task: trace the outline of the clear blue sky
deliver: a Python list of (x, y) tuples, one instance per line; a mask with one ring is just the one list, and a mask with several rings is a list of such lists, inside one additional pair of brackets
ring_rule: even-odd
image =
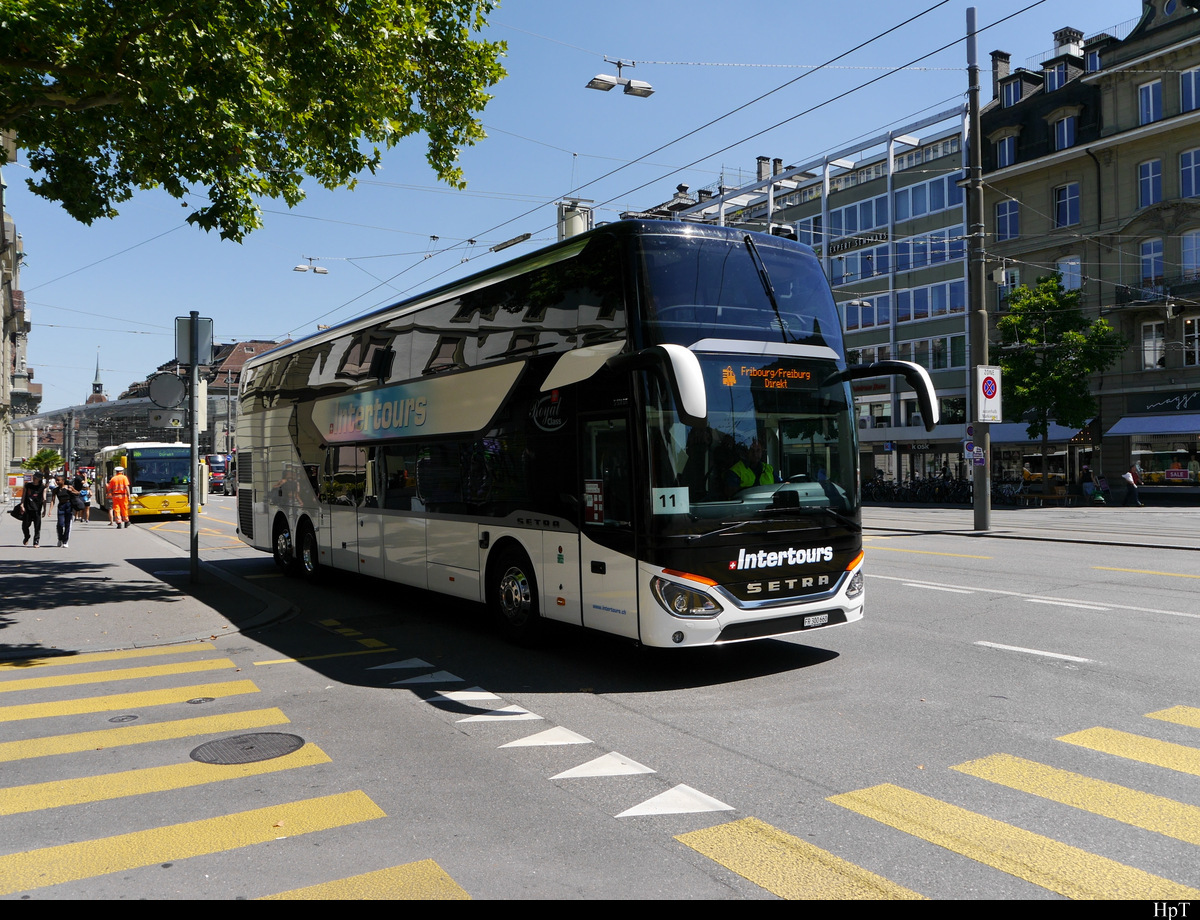
[[(424, 161), (423, 140), (411, 137), (385, 155), (383, 169), (351, 191), (326, 192), (313, 182), (307, 200), (295, 209), (265, 201), (265, 226), (239, 246), (188, 226), (181, 203), (161, 193), (138, 193), (116, 219), (85, 227), (26, 190), (24, 157), (4, 168), (10, 210), (23, 237), (28, 260), (21, 276), (33, 323), (28, 358), (44, 388), (43, 411), (82, 402), (90, 391), (98, 349), (102, 378), (111, 399), (173, 355), (173, 317), (195, 310), (213, 319), (217, 341), (307, 335), (320, 323), (336, 323), (554, 240), (554, 200), (570, 191), (604, 204), (597, 221), (664, 201), (681, 181), (695, 188), (717, 181), (722, 168), (752, 171), (758, 154), (796, 163), (966, 99), (965, 41), (806, 115), (808, 109), (964, 36), (966, 1), (950, 0), (912, 24), (818, 71), (813, 68), (937, 3), (789, 2), (738, 4), (713, 0), (611, 0), (596, 6), (550, 0), (509, 1), (492, 15), (488, 35), (508, 42), (507, 74), (481, 118), (490, 136), (460, 157), (469, 186), (461, 192), (439, 185)], [(978, 37), (985, 100), (990, 98), (989, 51), (1010, 51), (1014, 68), (1052, 48), (1052, 31), (1070, 25), (1090, 34), (1139, 17), (1141, 0), (1046, 0)], [(594, 74), (613, 71), (602, 56), (640, 62), (624, 75), (651, 82), (657, 92), (647, 100), (584, 89)], [(605, 174), (804, 74), (804, 78), (722, 121), (602, 179)], [(1030, 5), (1034, 0), (976, 1), (980, 30)], [(487, 247), (527, 231), (532, 240), (497, 257)], [(319, 258), (329, 275), (298, 274), (291, 268), (309, 256)], [(787, 118), (787, 123), (751, 140), (744, 140)]]

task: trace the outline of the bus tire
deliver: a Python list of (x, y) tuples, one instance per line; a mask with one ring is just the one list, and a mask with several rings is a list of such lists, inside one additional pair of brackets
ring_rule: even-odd
[(290, 529), (285, 519), (281, 516), (276, 522), (272, 544), (273, 557), (276, 565), (285, 573), (291, 575), (298, 575), (300, 567), (295, 553)]
[(315, 533), (311, 525), (306, 519), (299, 524), (299, 534), (296, 557), (299, 571), (302, 576), (311, 581), (317, 580), (321, 574), (321, 568), (319, 560), (319, 548)]
[(519, 644), (531, 644), (539, 634), (541, 621), (536, 580), (533, 569), (525, 553), (516, 547), (508, 547), (502, 550), (489, 569), (488, 600), (498, 629), (507, 638)]

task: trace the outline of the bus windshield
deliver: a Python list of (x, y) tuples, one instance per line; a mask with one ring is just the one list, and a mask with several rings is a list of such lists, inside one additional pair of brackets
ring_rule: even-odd
[(744, 234), (707, 237), (698, 232), (682, 235), (647, 235), (640, 238), (640, 269), (642, 346), (667, 343), (690, 345), (704, 338), (745, 340), (828, 347), (843, 355), (841, 328), (828, 285), (811, 250), (790, 241), (758, 235), (750, 243)]
[(791, 527), (806, 519), (810, 526), (857, 525), (851, 518), (858, 505), (853, 429), (854, 420), (843, 383), (823, 388), (820, 382), (837, 369), (833, 359), (700, 354), (708, 400), (707, 424), (690, 427), (680, 420), (666, 386), (652, 378), (647, 405), (653, 531), (661, 535), (706, 534), (737, 524), (788, 520)]
[(187, 447), (179, 448), (134, 448), (129, 451), (127, 475), (131, 484), (131, 490), (134, 495), (161, 492), (177, 492), (190, 481), (190, 451)]

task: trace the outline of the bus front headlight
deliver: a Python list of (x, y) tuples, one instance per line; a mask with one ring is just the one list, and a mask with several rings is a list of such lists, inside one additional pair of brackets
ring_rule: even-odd
[(700, 592), (691, 587), (659, 577), (654, 577), (651, 581), (652, 591), (656, 599), (665, 610), (676, 617), (714, 617), (722, 611), (721, 605), (709, 595)]

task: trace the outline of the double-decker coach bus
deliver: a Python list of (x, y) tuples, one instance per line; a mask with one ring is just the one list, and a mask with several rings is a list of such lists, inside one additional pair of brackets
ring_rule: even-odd
[[(191, 448), (188, 444), (174, 443), (131, 442), (104, 448), (96, 453), (96, 483), (93, 491), (97, 505), (107, 512), (111, 503), (107, 494), (106, 485), (113, 475), (117, 466), (122, 466), (130, 482), (129, 513), (131, 518), (154, 515), (190, 515)], [(206, 469), (202, 464), (202, 480)]]
[(351, 571), (488, 603), (504, 631), (521, 639), (546, 618), (581, 625), (660, 647), (703, 645), (782, 635), (860, 619), (863, 603), (857, 424), (847, 380), (899, 372), (915, 388), (927, 426), (936, 422), (936, 400), (924, 369), (901, 361), (846, 368), (839, 318), (826, 280), (810, 248), (781, 238), (700, 225), (631, 221), (607, 225), (523, 258), (253, 358), (244, 366), (238, 434), (239, 532), (245, 542), (270, 552), (287, 571), (312, 577), (325, 568)]

